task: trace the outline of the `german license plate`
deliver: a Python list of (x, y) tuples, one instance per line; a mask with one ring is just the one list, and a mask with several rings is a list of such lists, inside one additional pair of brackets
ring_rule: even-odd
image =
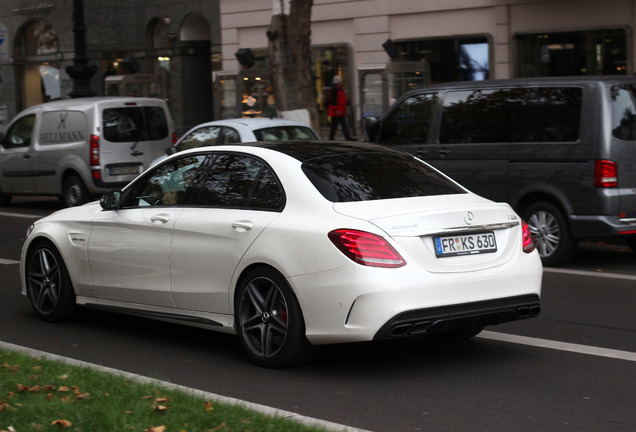
[(493, 232), (484, 232), (482, 233), (450, 236), (434, 237), (435, 248), (437, 257), (446, 257), (477, 254), (497, 252), (497, 247), (495, 237)]
[(141, 166), (139, 165), (135, 165), (133, 166), (122, 166), (110, 167), (109, 170), (110, 175), (120, 175), (139, 174)]

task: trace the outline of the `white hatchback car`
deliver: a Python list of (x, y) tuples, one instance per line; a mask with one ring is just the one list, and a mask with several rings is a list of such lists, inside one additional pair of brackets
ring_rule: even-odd
[(308, 361), (319, 344), (394, 339), (425, 335), (457, 339), (473, 337), (486, 326), (536, 316), (540, 310), (542, 266), (527, 226), (508, 205), (480, 198), (412, 155), (372, 144), (307, 141), (208, 147), (184, 151), (149, 169), (120, 192), (110, 192), (98, 202), (59, 211), (36, 222), (29, 230), (22, 251), (20, 269), (23, 295), (28, 296), (37, 316), (51, 322), (70, 318), (78, 305), (136, 314), (237, 334), (247, 355), (260, 366), (277, 367)]
[[(167, 155), (173, 154), (188, 149), (206, 146), (227, 145), (232, 144), (263, 141), (312, 140), (320, 139), (314, 130), (305, 123), (277, 118), (236, 118), (215, 121), (199, 124), (188, 131), (171, 147), (167, 151)], [(161, 156), (153, 161), (152, 166), (167, 157)]]

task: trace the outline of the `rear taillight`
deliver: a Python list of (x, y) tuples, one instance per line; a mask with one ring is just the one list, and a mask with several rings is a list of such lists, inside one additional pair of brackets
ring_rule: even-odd
[(531, 253), (535, 248), (531, 232), (527, 223), (523, 219), (521, 224), (522, 230), (522, 245), (524, 253)]
[(177, 136), (176, 132), (173, 132), (172, 135), (172, 143), (173, 145), (176, 144), (177, 140)]
[(340, 229), (329, 232), (328, 236), (335, 246), (349, 258), (354, 261), (362, 265), (376, 267), (395, 268), (403, 266), (407, 263), (394, 248), (380, 236), (362, 231), (344, 229)]
[(90, 152), (89, 157), (91, 166), (95, 166), (99, 165), (100, 161), (99, 141), (99, 137), (95, 135), (90, 135)]
[(595, 164), (594, 179), (594, 183), (595, 187), (618, 187), (617, 172), (617, 164), (614, 162), (606, 160), (596, 160)]

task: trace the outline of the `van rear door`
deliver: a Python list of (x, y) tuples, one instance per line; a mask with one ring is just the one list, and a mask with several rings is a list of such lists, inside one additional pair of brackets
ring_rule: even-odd
[(164, 102), (158, 99), (131, 99), (115, 102), (111, 101), (100, 103), (101, 121), (101, 130), (99, 148), (101, 177), (106, 187), (110, 184), (126, 183), (130, 181), (147, 168), (153, 160), (165, 154), (167, 148), (173, 144), (173, 138), (174, 128), (170, 114)]
[(606, 134), (611, 135), (609, 148), (607, 152), (607, 159), (616, 164), (618, 195), (618, 214), (621, 219), (636, 219), (636, 82), (630, 84), (612, 85), (609, 96), (611, 107), (611, 131), (606, 131)]

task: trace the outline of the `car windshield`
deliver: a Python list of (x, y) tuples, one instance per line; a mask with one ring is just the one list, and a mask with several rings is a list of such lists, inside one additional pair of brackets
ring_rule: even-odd
[(302, 169), (313, 184), (325, 198), (333, 202), (348, 202), (437, 195), (467, 193), (464, 189), (434, 169), (414, 157), (404, 154), (376, 152), (360, 154), (343, 155), (332, 155), (311, 159), (303, 164)]
[(272, 127), (255, 130), (253, 131), (255, 136), (258, 141), (277, 141), (300, 140), (315, 140), (319, 138), (316, 135), (310, 128), (301, 126), (279, 126), (277, 127)]

